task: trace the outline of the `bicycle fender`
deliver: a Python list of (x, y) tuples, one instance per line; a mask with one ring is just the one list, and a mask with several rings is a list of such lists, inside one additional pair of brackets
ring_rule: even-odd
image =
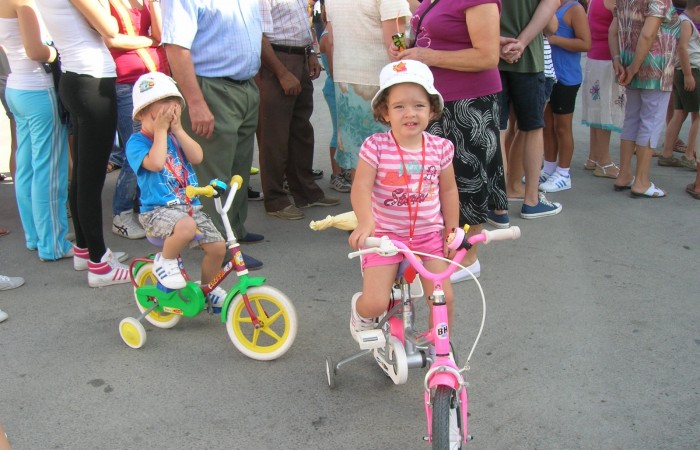
[(136, 289), (136, 294), (138, 301), (143, 307), (148, 308), (154, 304), (148, 297), (155, 297), (158, 301), (158, 310), (172, 313), (188, 317), (193, 317), (199, 314), (203, 310), (205, 302), (204, 297), (201, 290), (197, 284), (189, 281), (184, 288), (167, 293), (163, 291), (154, 285), (142, 286)]
[(252, 277), (245, 275), (239, 278), (239, 282), (228, 292), (223, 305), (220, 317), (221, 322), (225, 324), (227, 319), (229, 307), (234, 298), (239, 294), (245, 293), (249, 288), (262, 286), (266, 282), (266, 277)]

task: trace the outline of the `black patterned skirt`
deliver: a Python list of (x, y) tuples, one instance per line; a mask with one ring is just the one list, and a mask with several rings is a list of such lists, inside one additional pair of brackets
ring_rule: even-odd
[(499, 122), (500, 112), (498, 94), (491, 94), (483, 97), (446, 102), (442, 118), (429, 125), (428, 132), (450, 140), (455, 145), (455, 155), (453, 160), (460, 205), (460, 226), (485, 224), (488, 210), (508, 210), (508, 204), (499, 135)]

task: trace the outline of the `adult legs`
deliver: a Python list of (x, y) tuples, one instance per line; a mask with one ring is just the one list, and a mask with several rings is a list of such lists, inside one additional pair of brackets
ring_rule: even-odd
[[(140, 130), (140, 124), (132, 120), (133, 105), (132, 96), (132, 84), (116, 83), (117, 119), (117, 130), (124, 152), (127, 143), (132, 134)], [(115, 216), (123, 212), (133, 210), (137, 187), (137, 180), (135, 174), (124, 155), (124, 157), (120, 164), (122, 167), (116, 182), (114, 195), (112, 203), (112, 215)]]
[(99, 78), (67, 72), (63, 74), (60, 85), (60, 96), (63, 103), (70, 112), (73, 124), (74, 142), (74, 160), (69, 199), (76, 237), (76, 247), (87, 248), (92, 262), (99, 263), (106, 250), (103, 234), (102, 205), (102, 192), (106, 174), (105, 169), (113, 144), (117, 123), (115, 84), (115, 78)]
[[(246, 193), (250, 178), (250, 168), (252, 164), (255, 135), (258, 119), (259, 97), (258, 88), (251, 79), (241, 84), (217, 78), (197, 77), (200, 88), (215, 119), (215, 131), (209, 140), (196, 135), (191, 135), (202, 147), (204, 154), (204, 161), (195, 168), (200, 184), (206, 184), (212, 179), (217, 178), (228, 182), (232, 175), (240, 175), (244, 181), (240, 191), (235, 197), (228, 215), (233, 230), (237, 238), (246, 236), (245, 222), (247, 218), (248, 204)], [(204, 212), (208, 214), (220, 232), (225, 235), (222, 221), (214, 206), (213, 199), (201, 199)], [(192, 128), (188, 112), (184, 110), (182, 117), (183, 127), (190, 132)]]

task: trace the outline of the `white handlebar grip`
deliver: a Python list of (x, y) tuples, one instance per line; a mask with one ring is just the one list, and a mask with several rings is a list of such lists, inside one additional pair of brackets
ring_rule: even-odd
[(505, 240), (515, 240), (521, 237), (521, 233), (520, 228), (516, 226), (512, 226), (507, 229), (492, 230), (490, 231), (488, 230), (484, 232), (487, 237), (485, 243), (488, 243), (492, 241)]
[(382, 238), (374, 237), (368, 237), (365, 239), (364, 246), (367, 247), (379, 247), (381, 246)]

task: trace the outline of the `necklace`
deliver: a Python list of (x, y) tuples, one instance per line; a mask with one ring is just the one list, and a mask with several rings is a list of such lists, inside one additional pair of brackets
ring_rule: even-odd
[(392, 131), (390, 131), (393, 140), (395, 144), (403, 166), (404, 174), (403, 178), (404, 178), (406, 184), (407, 198), (407, 204), (409, 219), (409, 248), (411, 248), (417, 220), (423, 181), (423, 174), (426, 156), (424, 136), (421, 136), (421, 145), (422, 161), (420, 167), (420, 171), (417, 191), (416, 192), (416, 198), (415, 211), (412, 211), (412, 202), (410, 184), (410, 180), (411, 178), (403, 156), (403, 152)]

